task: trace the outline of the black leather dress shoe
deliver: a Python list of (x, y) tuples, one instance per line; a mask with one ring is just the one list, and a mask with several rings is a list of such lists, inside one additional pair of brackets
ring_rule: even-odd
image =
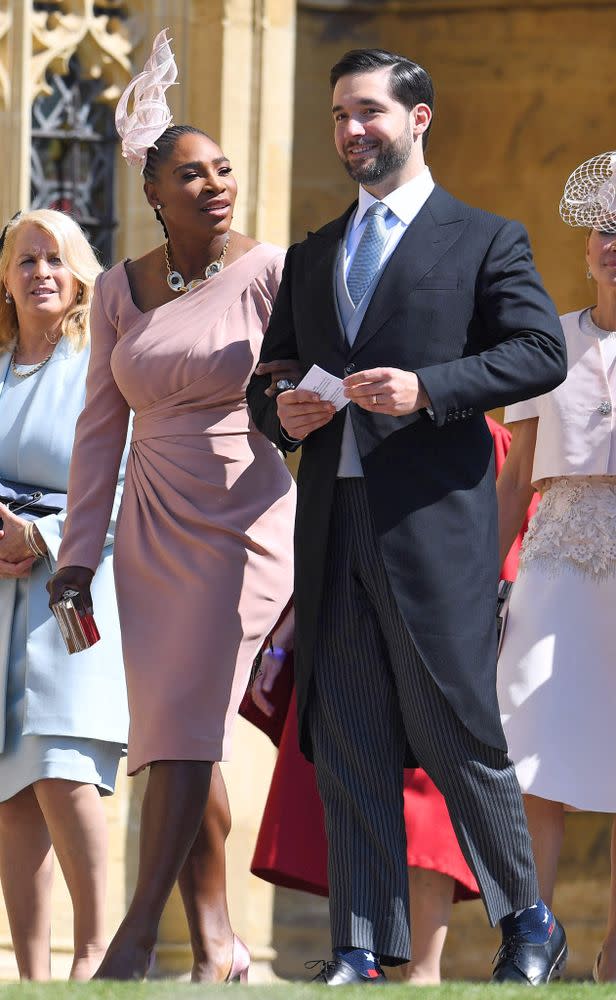
[[(322, 961), (322, 969), (311, 981), (329, 986), (363, 985), (382, 985), (386, 983), (386, 979), (383, 973), (379, 971), (374, 977), (364, 977), (340, 956), (331, 961)], [(306, 963), (306, 967), (310, 968), (314, 963)]]
[(492, 978), (494, 982), (511, 982), (533, 986), (547, 983), (560, 979), (565, 969), (568, 951), (564, 929), (558, 920), (554, 919), (554, 926), (548, 941), (542, 944), (529, 943), (522, 936), (513, 934), (505, 938), (495, 958), (495, 966)]

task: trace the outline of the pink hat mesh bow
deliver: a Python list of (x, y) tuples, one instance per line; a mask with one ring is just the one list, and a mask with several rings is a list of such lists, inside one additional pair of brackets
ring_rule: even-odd
[[(139, 166), (143, 174), (148, 151), (172, 122), (172, 116), (165, 98), (165, 90), (176, 82), (178, 71), (167, 37), (167, 29), (163, 29), (154, 39), (152, 51), (142, 71), (132, 79), (119, 99), (115, 114), (116, 129), (122, 140), (122, 154), (130, 166)], [(129, 114), (128, 106), (131, 95), (133, 96), (133, 110)]]

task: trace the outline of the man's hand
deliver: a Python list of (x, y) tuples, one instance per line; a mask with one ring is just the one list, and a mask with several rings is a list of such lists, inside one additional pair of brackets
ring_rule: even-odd
[(266, 375), (271, 375), (271, 383), (267, 390), (265, 390), (265, 395), (271, 398), (276, 395), (276, 383), (281, 379), (287, 379), (296, 384), (300, 381), (303, 376), (303, 372), (302, 367), (298, 361), (293, 359), (287, 360), (279, 360), (266, 363), (259, 363), (256, 368), (255, 374), (259, 376)]
[(423, 408), (430, 407), (430, 400), (416, 374), (399, 369), (382, 367), (363, 371), (346, 377), (343, 381), (346, 396), (359, 406), (371, 412), (382, 413), (393, 416), (401, 416), (411, 414)]
[(9, 563), (17, 564), (27, 560), (32, 556), (32, 552), (25, 539), (25, 528), (27, 521), (17, 516), (6, 506), (0, 503), (0, 518), (2, 525), (0, 532), (0, 559)]
[(273, 650), (266, 648), (262, 653), (261, 666), (251, 688), (251, 696), (254, 703), (266, 716), (271, 717), (275, 710), (275, 704), (269, 699), (276, 680), (284, 666), (285, 651), (277, 648)]
[(331, 402), (321, 400), (317, 393), (303, 389), (295, 389), (282, 392), (276, 398), (279, 421), (289, 438), (303, 440), (312, 432), (330, 422), (337, 410)]

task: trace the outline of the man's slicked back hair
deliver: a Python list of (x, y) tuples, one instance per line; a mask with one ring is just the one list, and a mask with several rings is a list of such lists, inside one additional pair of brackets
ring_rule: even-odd
[[(347, 75), (372, 72), (386, 68), (390, 68), (389, 87), (391, 97), (410, 110), (420, 103), (426, 104), (432, 112), (434, 105), (434, 90), (432, 80), (428, 72), (418, 64), (405, 57), (383, 49), (355, 49), (347, 52), (332, 68), (330, 74), (330, 84), (332, 91), (340, 78)], [(432, 122), (422, 136), (424, 150), (426, 147)]]

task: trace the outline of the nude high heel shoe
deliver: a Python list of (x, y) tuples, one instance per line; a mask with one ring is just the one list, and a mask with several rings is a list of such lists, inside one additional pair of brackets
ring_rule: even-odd
[(245, 983), (248, 979), (248, 972), (250, 964), (250, 954), (247, 947), (244, 943), (235, 933), (233, 936), (232, 961), (231, 966), (224, 983), (232, 983), (236, 982)]

